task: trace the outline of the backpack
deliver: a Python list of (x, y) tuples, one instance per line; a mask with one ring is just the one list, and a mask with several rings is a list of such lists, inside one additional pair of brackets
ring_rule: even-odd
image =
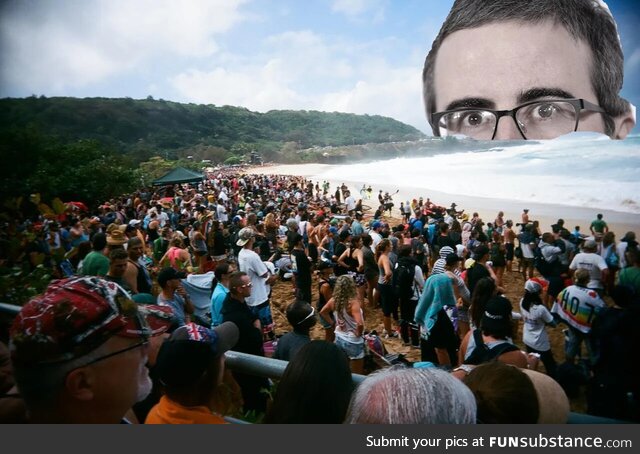
[(500, 344), (490, 348), (485, 344), (482, 338), (482, 334), (479, 329), (475, 329), (472, 334), (476, 343), (476, 347), (468, 358), (464, 360), (464, 364), (474, 365), (478, 365), (495, 360), (504, 353), (519, 350), (516, 346), (508, 342)]
[(415, 271), (415, 265), (404, 262), (398, 262), (394, 270), (392, 280), (395, 293), (397, 297), (403, 300), (409, 300), (414, 293), (413, 286)]
[(534, 266), (542, 276), (548, 276), (552, 274), (553, 268), (552, 270), (553, 265), (547, 261), (541, 251), (541, 247), (537, 246), (532, 250), (534, 257)]

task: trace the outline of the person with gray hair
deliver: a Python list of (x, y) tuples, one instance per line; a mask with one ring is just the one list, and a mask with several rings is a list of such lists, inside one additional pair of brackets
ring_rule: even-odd
[(423, 69), (423, 92), (427, 118), (436, 136), (460, 134), (481, 140), (550, 139), (575, 131), (596, 131), (617, 139), (624, 139), (635, 125), (635, 109), (618, 94), (622, 88), (624, 59), (616, 24), (606, 4), (601, 0), (514, 0), (456, 0), (430, 50)]
[(349, 424), (473, 424), (476, 420), (476, 402), (472, 393), (462, 382), (443, 370), (434, 368), (414, 369), (399, 367), (391, 367), (369, 375), (359, 386), (352, 397), (345, 422)]

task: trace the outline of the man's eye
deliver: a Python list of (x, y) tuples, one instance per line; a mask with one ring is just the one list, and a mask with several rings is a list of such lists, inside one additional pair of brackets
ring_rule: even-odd
[(557, 111), (557, 107), (555, 105), (551, 104), (543, 104), (538, 107), (537, 112), (538, 116), (542, 119), (547, 119), (553, 117), (554, 113)]
[(463, 119), (464, 122), (469, 126), (477, 126), (481, 124), (482, 124), (483, 116), (478, 112), (471, 112), (466, 115)]

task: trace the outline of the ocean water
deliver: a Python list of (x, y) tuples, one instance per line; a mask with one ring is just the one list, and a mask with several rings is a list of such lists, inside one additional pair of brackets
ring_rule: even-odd
[(519, 142), (515, 145), (461, 152), (424, 157), (399, 158), (360, 164), (333, 166), (326, 174), (327, 178), (371, 184), (404, 187), (408, 186), (464, 195), (557, 204), (571, 206), (607, 209), (629, 213), (640, 214), (640, 135), (630, 136), (623, 141), (611, 140), (603, 135), (591, 133), (572, 133), (554, 140), (535, 142)]

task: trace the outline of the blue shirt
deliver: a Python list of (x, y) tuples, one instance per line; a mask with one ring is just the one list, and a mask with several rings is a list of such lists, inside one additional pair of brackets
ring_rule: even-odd
[(212, 328), (219, 325), (223, 323), (223, 318), (221, 312), (222, 307), (225, 300), (229, 292), (229, 290), (222, 283), (218, 282), (216, 286), (212, 295), (211, 302), (211, 310)]
[(351, 229), (352, 235), (361, 235), (364, 233), (364, 229), (361, 224), (361, 223), (356, 220), (354, 220), (351, 225)]
[(163, 306), (167, 306), (171, 308), (173, 312), (175, 318), (179, 326), (185, 325), (185, 320), (186, 316), (184, 307), (185, 305), (185, 301), (179, 294), (175, 293), (170, 301), (164, 297), (162, 293), (160, 293), (157, 298), (158, 305)]

